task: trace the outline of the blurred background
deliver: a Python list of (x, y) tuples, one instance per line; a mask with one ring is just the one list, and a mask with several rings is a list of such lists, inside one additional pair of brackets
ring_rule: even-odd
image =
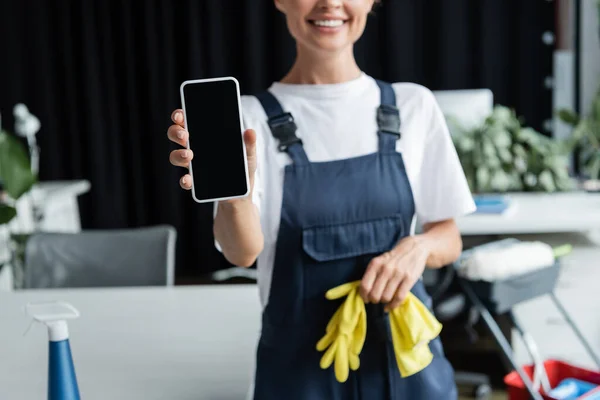
[[(178, 229), (176, 280), (187, 282), (227, 265), (212, 246), (212, 205), (198, 205), (177, 186), (182, 171), (168, 164), (170, 145), (166, 137), (172, 110), (180, 107), (179, 84), (186, 79), (231, 75), (239, 79), (243, 94), (254, 94), (285, 74), (293, 62), (295, 47), (282, 17), (270, 0), (147, 1), (141, 7), (129, 1), (2, 1), (0, 43), (4, 57), (0, 79), (2, 127), (13, 132), (12, 108), (23, 102), (42, 124), (36, 138), (40, 149), (39, 180), (88, 180), (92, 187), (79, 197), (82, 228), (124, 228), (169, 223)], [(391, 1), (384, 2), (367, 24), (366, 32), (356, 47), (358, 63), (369, 74), (390, 81), (413, 81), (434, 89), (491, 88), (496, 102), (513, 108), (532, 126), (545, 134), (552, 135), (553, 98), (554, 52), (559, 48), (556, 1)]]
[[(214, 247), (211, 204), (197, 204), (177, 183), (183, 171), (168, 164), (168, 153), (174, 148), (165, 137), (173, 109), (180, 107), (179, 86), (183, 80), (232, 75), (240, 81), (242, 94), (256, 93), (282, 77), (293, 63), (295, 48), (283, 18), (270, 0), (161, 0), (135, 1), (0, 0), (0, 267), (0, 286), (5, 293), (39, 289), (103, 286), (192, 286), (220, 283), (253, 283), (252, 270), (243, 272), (230, 265)], [(383, 80), (416, 82), (433, 90), (448, 118), (457, 149), (475, 195), (493, 195), (493, 210), (483, 201), (478, 215), (460, 222), (466, 247), (508, 237), (574, 245), (571, 262), (582, 270), (565, 278), (570, 283), (590, 280), (600, 260), (600, 247), (587, 234), (600, 226), (600, 99), (599, 2), (591, 0), (384, 0), (368, 23), (365, 33), (356, 46), (357, 62), (366, 73)], [(497, 344), (487, 347), (485, 339), (475, 355), (467, 357), (463, 346), (447, 349), (456, 367), (485, 372), (495, 386), (504, 387), (502, 377), (511, 370)], [(600, 320), (590, 309), (577, 305), (568, 311), (591, 324), (586, 334), (599, 349)], [(453, 278), (432, 275), (432, 291), (440, 301), (462, 291)], [(467, 309), (464, 305), (446, 343), (467, 337), (469, 349), (474, 342), (465, 329)], [(523, 314), (528, 321), (552, 306), (532, 304)], [(496, 320), (509, 336), (514, 324), (502, 315)], [(548, 332), (555, 316), (528, 329)], [(595, 290), (574, 285), (573, 292), (588, 296)], [(504, 149), (498, 137), (508, 137), (513, 145)], [(140, 265), (140, 269), (120, 270), (126, 263)], [(529, 362), (527, 351), (520, 349), (522, 363)], [(64, 233), (68, 236), (46, 236), (42, 233)]]

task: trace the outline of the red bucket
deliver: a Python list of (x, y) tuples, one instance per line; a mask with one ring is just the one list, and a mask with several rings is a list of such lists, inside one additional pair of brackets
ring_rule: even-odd
[[(600, 385), (600, 372), (589, 370), (568, 364), (564, 362), (556, 360), (546, 360), (544, 364), (551, 387), (555, 387), (563, 380), (567, 378), (572, 378), (577, 379), (595, 384)], [(525, 385), (516, 371), (512, 371), (503, 379), (507, 387), (509, 400), (529, 400), (530, 396)], [(530, 380), (533, 381), (534, 364), (521, 367)], [(556, 400), (555, 398), (544, 394), (542, 389), (539, 390), (545, 400)], [(579, 398), (585, 400), (586, 395)], [(592, 390), (595, 394), (598, 389)]]

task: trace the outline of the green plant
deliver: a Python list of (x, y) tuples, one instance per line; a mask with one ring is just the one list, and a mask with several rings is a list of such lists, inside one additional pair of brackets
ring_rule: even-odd
[(559, 118), (573, 127), (572, 133), (569, 139), (572, 143), (572, 146), (578, 148), (577, 161), (581, 170), (588, 178), (596, 180), (600, 178), (600, 89), (594, 99), (590, 111), (586, 117), (581, 117), (571, 110), (561, 109), (558, 113)]
[[(37, 180), (36, 174), (32, 171), (30, 157), (24, 145), (19, 138), (5, 131), (0, 130), (0, 225), (9, 224), (17, 215), (16, 202), (30, 190)], [(21, 233), (17, 234), (11, 233), (7, 244), (11, 256), (9, 260), (0, 260), (0, 270), (4, 266), (3, 262), (7, 262), (13, 266), (14, 282), (15, 287), (19, 288), (22, 284), (24, 252), (26, 239), (30, 235)], [(27, 137), (29, 142), (35, 144), (34, 136), (39, 128), (39, 121), (29, 114), (22, 118), (23, 112), (27, 108), (23, 105), (18, 105), (15, 114), (17, 118), (17, 129), (20, 135)]]
[(15, 206), (16, 201), (23, 195), (29, 191), (36, 181), (36, 178), (31, 170), (29, 156), (24, 145), (20, 142), (18, 138), (5, 131), (0, 131), (0, 181), (5, 192), (5, 196), (0, 199), (0, 225), (10, 222), (17, 214)]
[(453, 140), (471, 189), (475, 193), (497, 193), (513, 191), (542, 191), (551, 192), (571, 189), (574, 185), (568, 173), (568, 157), (570, 153), (569, 143), (549, 138), (529, 127), (525, 127), (513, 109), (497, 105), (482, 124), (471, 129), (466, 129), (449, 117), (448, 118)]
[[(588, 115), (582, 117), (573, 111), (566, 109), (562, 109), (558, 110), (558, 116), (560, 119), (573, 127), (572, 133), (570, 139), (572, 147), (578, 149), (577, 162), (580, 169), (587, 178), (594, 180), (600, 179), (600, 89), (599, 87), (593, 100)], [(600, 22), (600, 0), (596, 0), (598, 16)], [(598, 36), (600, 39), (600, 23), (598, 29)]]

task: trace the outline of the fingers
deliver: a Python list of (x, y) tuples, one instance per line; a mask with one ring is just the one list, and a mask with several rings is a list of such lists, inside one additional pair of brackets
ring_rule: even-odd
[(171, 120), (181, 128), (185, 127), (184, 126), (184, 119), (183, 110), (181, 109), (177, 109), (172, 112), (171, 116)]
[(375, 257), (370, 263), (367, 268), (361, 282), (359, 289), (359, 294), (363, 299), (365, 303), (369, 303), (370, 293), (377, 277), (379, 266), (382, 264)]
[(189, 174), (185, 174), (180, 180), (180, 185), (183, 189), (188, 190), (190, 190), (192, 186), (192, 179), (190, 175)]
[(392, 301), (386, 307), (386, 311), (392, 310), (402, 304), (402, 303), (406, 298), (408, 294), (414, 283), (413, 280), (408, 277), (403, 280), (398, 288)]
[(359, 291), (361, 296), (366, 303), (378, 303), (387, 282), (389, 272), (389, 268), (384, 268), (390, 257), (390, 253), (385, 253), (380, 256), (373, 258), (369, 264), (362, 279)]
[(388, 264), (384, 264), (379, 268), (379, 272), (371, 290), (369, 294), (369, 301), (373, 303), (378, 303), (382, 302), (382, 295), (393, 275), (392, 265)]
[(173, 150), (170, 154), (169, 160), (172, 165), (182, 167), (188, 168), (190, 162), (193, 158), (193, 152), (188, 149), (181, 149), (179, 150)]
[(381, 296), (381, 302), (386, 304), (391, 302), (393, 300), (398, 288), (404, 277), (404, 274), (396, 268), (395, 267), (395, 271), (393, 271), (392, 275), (388, 280), (385, 288)]
[(168, 138), (173, 142), (185, 147), (187, 146), (189, 136), (187, 131), (180, 126), (176, 124), (169, 126), (167, 133)]
[(389, 311), (399, 306), (405, 299), (415, 282), (414, 273), (402, 263), (405, 261), (389, 252), (373, 259), (370, 263), (362, 279), (359, 291), (361, 296), (366, 303), (383, 303), (387, 304), (384, 310)]
[[(184, 119), (183, 110), (179, 109), (175, 109), (171, 115), (171, 120), (175, 123), (169, 127), (167, 133), (169, 140), (182, 146), (187, 147), (188, 140), (189, 136), (187, 131), (184, 128)], [(191, 160), (193, 159), (193, 152), (188, 149), (181, 149), (172, 151), (169, 158), (171, 165), (188, 168)], [(192, 179), (190, 174), (186, 174), (180, 178), (180, 186), (184, 189), (189, 191), (192, 187)]]

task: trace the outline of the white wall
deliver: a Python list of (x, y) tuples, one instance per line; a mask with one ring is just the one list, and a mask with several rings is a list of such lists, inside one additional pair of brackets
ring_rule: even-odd
[(580, 103), (583, 113), (588, 112), (591, 101), (600, 87), (600, 43), (598, 31), (599, 27), (597, 4), (597, 0), (581, 0), (581, 12), (580, 19), (581, 23), (580, 38)]

